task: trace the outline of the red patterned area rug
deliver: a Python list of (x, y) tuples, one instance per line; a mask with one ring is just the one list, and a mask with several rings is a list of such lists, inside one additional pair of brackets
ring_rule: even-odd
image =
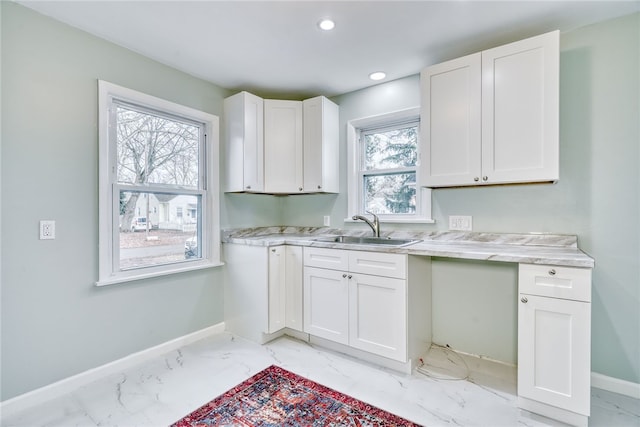
[(288, 427), (301, 426), (368, 426), (372, 427), (405, 426), (420, 426), (402, 418), (331, 389), (276, 366), (272, 365), (173, 424), (172, 427), (216, 426)]

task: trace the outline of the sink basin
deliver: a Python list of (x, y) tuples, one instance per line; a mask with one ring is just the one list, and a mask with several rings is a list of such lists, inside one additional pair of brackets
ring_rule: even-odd
[(340, 235), (340, 236), (323, 237), (315, 239), (316, 241), (336, 243), (349, 244), (372, 245), (394, 246), (397, 247), (409, 245), (419, 242), (421, 240), (407, 239), (398, 239), (382, 237), (364, 237)]

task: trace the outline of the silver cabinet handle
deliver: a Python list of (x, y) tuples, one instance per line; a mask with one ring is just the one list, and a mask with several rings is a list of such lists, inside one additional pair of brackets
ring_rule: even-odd
[(527, 303), (528, 301), (528, 299), (527, 298), (523, 296), (522, 298), (521, 296), (521, 302), (523, 303)]
[(486, 181), (488, 180), (488, 176), (483, 176), (483, 181), (487, 182)]
[(478, 182), (479, 181), (479, 177), (474, 177), (474, 182)]
[(251, 187), (252, 186), (248, 185), (247, 184), (246, 189), (251, 189)]
[(274, 254), (276, 251), (276, 249), (271, 249), (271, 250)]
[(303, 187), (299, 187), (299, 191), (303, 191)]
[(342, 275), (343, 278), (347, 278), (347, 274), (346, 273)]
[(318, 185), (317, 188), (320, 189), (323, 187), (320, 185)]
[(353, 276), (352, 275), (348, 275), (348, 279), (351, 279)]
[(556, 275), (556, 270), (554, 269), (550, 269), (548, 273), (548, 274), (552, 276)]

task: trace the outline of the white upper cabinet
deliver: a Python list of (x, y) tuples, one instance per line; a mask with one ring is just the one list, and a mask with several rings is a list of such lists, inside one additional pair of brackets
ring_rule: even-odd
[(339, 189), (339, 107), (323, 96), (302, 101), (264, 100), (245, 91), (225, 99), (226, 151), (226, 192), (251, 192), (275, 194), (326, 193), (337, 193)]
[(559, 172), (559, 31), (550, 33), (502, 46), (426, 68), (421, 74), (422, 100), (421, 114), (423, 147), (422, 162), (422, 185), (429, 187), (464, 186), (468, 185), (558, 181)]
[(298, 101), (270, 100), (264, 100), (264, 171), (265, 193), (294, 193), (303, 191), (303, 136), (302, 103)]
[(263, 152), (264, 144), (263, 135), (264, 124), (263, 99), (246, 92), (241, 92), (224, 100), (224, 118), (226, 137), (226, 177), (225, 192), (240, 192), (244, 191), (259, 192), (264, 191)]
[(303, 101), (303, 116), (304, 132), (303, 136), (304, 172), (304, 192), (316, 192), (339, 193), (339, 187), (339, 107), (325, 97), (320, 96)]
[(422, 97), (421, 122), (421, 136), (425, 149), (421, 155), (423, 171), (424, 185), (430, 187), (468, 185), (481, 175), (481, 54), (477, 53), (429, 67), (421, 72)]

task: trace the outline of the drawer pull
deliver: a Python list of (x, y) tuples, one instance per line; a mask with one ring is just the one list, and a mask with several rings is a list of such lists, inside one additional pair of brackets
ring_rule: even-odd
[(554, 269), (550, 269), (552, 270), (549, 270), (548, 274), (552, 276), (555, 276), (556, 272), (556, 270)]
[(352, 275), (348, 275), (348, 279), (351, 279), (352, 277)]
[(343, 278), (347, 278), (347, 274), (346, 273), (342, 275)]
[(522, 298), (521, 296), (521, 302), (523, 303), (527, 303), (528, 301), (528, 299), (527, 298), (523, 296)]

